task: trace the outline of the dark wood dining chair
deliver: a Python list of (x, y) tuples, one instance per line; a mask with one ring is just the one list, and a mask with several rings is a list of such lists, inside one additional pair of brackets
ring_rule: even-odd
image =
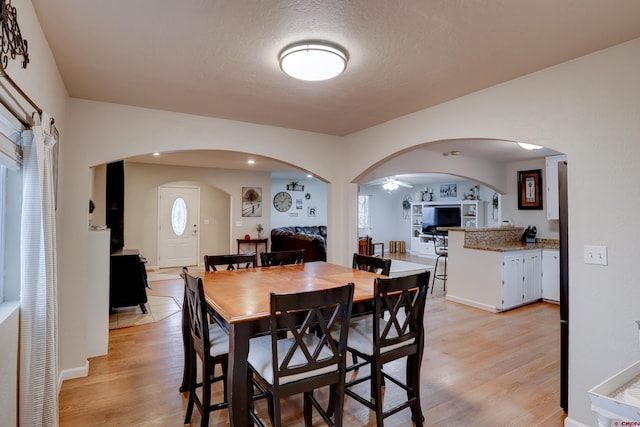
[[(251, 339), (248, 360), (256, 384), (270, 395), (271, 400), (269, 406), (272, 425), (278, 427), (282, 425), (281, 416), (281, 398), (303, 393), (305, 426), (311, 426), (312, 411), (314, 407), (328, 425), (335, 426), (342, 425), (346, 365), (345, 358), (348, 326), (351, 312), (354, 289), (353, 282), (343, 286), (323, 290), (286, 294), (270, 294), (270, 334)], [(327, 412), (314, 396), (314, 390), (327, 386), (331, 389), (332, 400), (330, 404), (331, 414)], [(251, 407), (250, 415), (255, 424), (264, 425)]]
[(216, 266), (225, 266), (227, 270), (234, 270), (238, 268), (246, 268), (255, 267), (256, 259), (256, 254), (226, 254), (224, 255), (205, 255), (204, 258), (205, 267), (206, 271), (217, 271)]
[(261, 266), (273, 266), (293, 264), (300, 264), (304, 262), (304, 257), (305, 249), (298, 249), (300, 250), (277, 251), (260, 253), (261, 261)]
[[(418, 274), (393, 278), (375, 278), (374, 283), (373, 315), (353, 318), (349, 327), (347, 349), (363, 361), (347, 367), (347, 372), (354, 371), (365, 365), (370, 365), (370, 372), (363, 376), (359, 376), (345, 384), (345, 394), (376, 412), (376, 426), (383, 427), (385, 418), (407, 408), (411, 408), (413, 420), (418, 427), (422, 427), (424, 419), (421, 411), (420, 396), (420, 369), (424, 344), (424, 334), (423, 319), (430, 272), (428, 271)], [(382, 387), (385, 378), (406, 392), (407, 399), (391, 408), (384, 409)], [(384, 371), (383, 365), (407, 356), (406, 379), (397, 378)], [(361, 390), (355, 391), (351, 387), (370, 380), (370, 397), (363, 394)], [(336, 333), (333, 338), (338, 338)]]
[[(216, 323), (209, 323), (209, 319), (202, 281), (200, 277), (191, 276), (186, 268), (182, 268), (185, 285), (185, 299), (183, 303), (183, 321), (188, 321), (190, 333), (188, 387), (189, 397), (185, 419), (185, 425), (190, 424), (194, 403), (201, 415), (201, 427), (208, 426), (210, 412), (228, 407), (227, 392), (227, 374), (229, 339), (225, 331)], [(223, 402), (211, 403), (211, 385), (220, 380), (223, 384)], [(200, 381), (197, 380), (196, 356), (201, 360)], [(216, 375), (215, 370), (216, 365), (220, 365), (222, 374)], [(196, 391), (202, 389), (200, 398)]]
[[(387, 276), (389, 276), (390, 272), (391, 262), (392, 260), (369, 255), (365, 255), (354, 253), (352, 264), (352, 268), (371, 272)], [(357, 354), (352, 354), (353, 365), (357, 363)]]
[(382, 258), (374, 256), (363, 255), (354, 252), (352, 266), (355, 269), (363, 270), (389, 276), (391, 264), (392, 260), (387, 258)]

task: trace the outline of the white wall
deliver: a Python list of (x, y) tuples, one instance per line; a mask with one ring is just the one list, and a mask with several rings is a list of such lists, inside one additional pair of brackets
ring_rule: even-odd
[[(159, 186), (171, 183), (194, 185), (200, 187), (200, 251), (198, 259), (201, 264), (205, 254), (235, 253), (237, 249), (236, 238), (243, 238), (245, 234), (256, 235), (256, 227), (258, 223), (269, 224), (270, 220), (269, 200), (270, 174), (267, 172), (157, 165), (125, 162), (125, 184), (124, 239), (126, 248), (138, 248), (147, 259), (150, 267), (157, 266), (158, 203), (157, 192)], [(263, 192), (263, 208), (261, 217), (241, 217), (241, 201), (242, 187), (261, 187)]]
[[(270, 228), (267, 230), (268, 224), (264, 224), (266, 236), (270, 236), (270, 229), (287, 226), (308, 226), (327, 225), (327, 184), (315, 178), (310, 178), (298, 181), (299, 185), (304, 185), (304, 191), (287, 191), (286, 185), (291, 183), (291, 180), (272, 179), (271, 184), (271, 192), (264, 201), (270, 206), (271, 214), (271, 221)], [(272, 202), (275, 194), (282, 191), (287, 192), (292, 196), (293, 202), (291, 209), (286, 212), (280, 212), (275, 209)], [(301, 202), (300, 209), (297, 208), (297, 201)], [(328, 237), (332, 234), (328, 229)], [(309, 200), (305, 197), (309, 193)], [(308, 212), (311, 207), (312, 213)], [(315, 216), (309, 216), (315, 214)]]
[(559, 220), (548, 220), (546, 214), (546, 193), (542, 192), (543, 202), (543, 210), (518, 210), (518, 193), (517, 176), (518, 171), (534, 170), (539, 169), (542, 171), (542, 186), (546, 189), (545, 172), (545, 159), (534, 160), (519, 162), (512, 162), (507, 165), (507, 193), (502, 196), (502, 219), (511, 219), (514, 226), (525, 227), (531, 225), (536, 226), (538, 233), (537, 237), (542, 238), (559, 238)]

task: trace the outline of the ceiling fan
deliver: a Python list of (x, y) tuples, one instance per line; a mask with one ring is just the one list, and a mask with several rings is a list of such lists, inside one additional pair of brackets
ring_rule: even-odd
[(389, 191), (393, 191), (401, 187), (410, 188), (414, 188), (411, 184), (401, 181), (397, 180), (393, 177), (387, 177), (371, 182), (370, 185), (382, 185), (383, 189)]

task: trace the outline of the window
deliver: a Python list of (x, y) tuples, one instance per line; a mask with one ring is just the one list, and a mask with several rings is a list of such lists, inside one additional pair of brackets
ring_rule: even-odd
[(371, 195), (359, 195), (358, 200), (358, 227), (360, 230), (365, 229), (367, 230), (371, 228), (370, 203)]
[(0, 303), (4, 302), (4, 272), (5, 250), (5, 228), (6, 194), (6, 167), (0, 163), (0, 272), (3, 272), (0, 275)]
[(173, 231), (177, 237), (182, 236), (185, 231), (187, 224), (187, 207), (185, 202), (182, 197), (177, 197), (174, 202), (171, 213), (171, 220)]
[(20, 132), (0, 115), (0, 303), (7, 301), (17, 301), (20, 297), (20, 236), (22, 184), (20, 159), (16, 153), (16, 146), (20, 137)]

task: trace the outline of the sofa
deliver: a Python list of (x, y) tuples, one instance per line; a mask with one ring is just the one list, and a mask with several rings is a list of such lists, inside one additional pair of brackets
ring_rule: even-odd
[(296, 250), (305, 249), (304, 262), (321, 261), (327, 261), (326, 250), (327, 226), (289, 226), (284, 227), (275, 228), (271, 230), (271, 251)]

